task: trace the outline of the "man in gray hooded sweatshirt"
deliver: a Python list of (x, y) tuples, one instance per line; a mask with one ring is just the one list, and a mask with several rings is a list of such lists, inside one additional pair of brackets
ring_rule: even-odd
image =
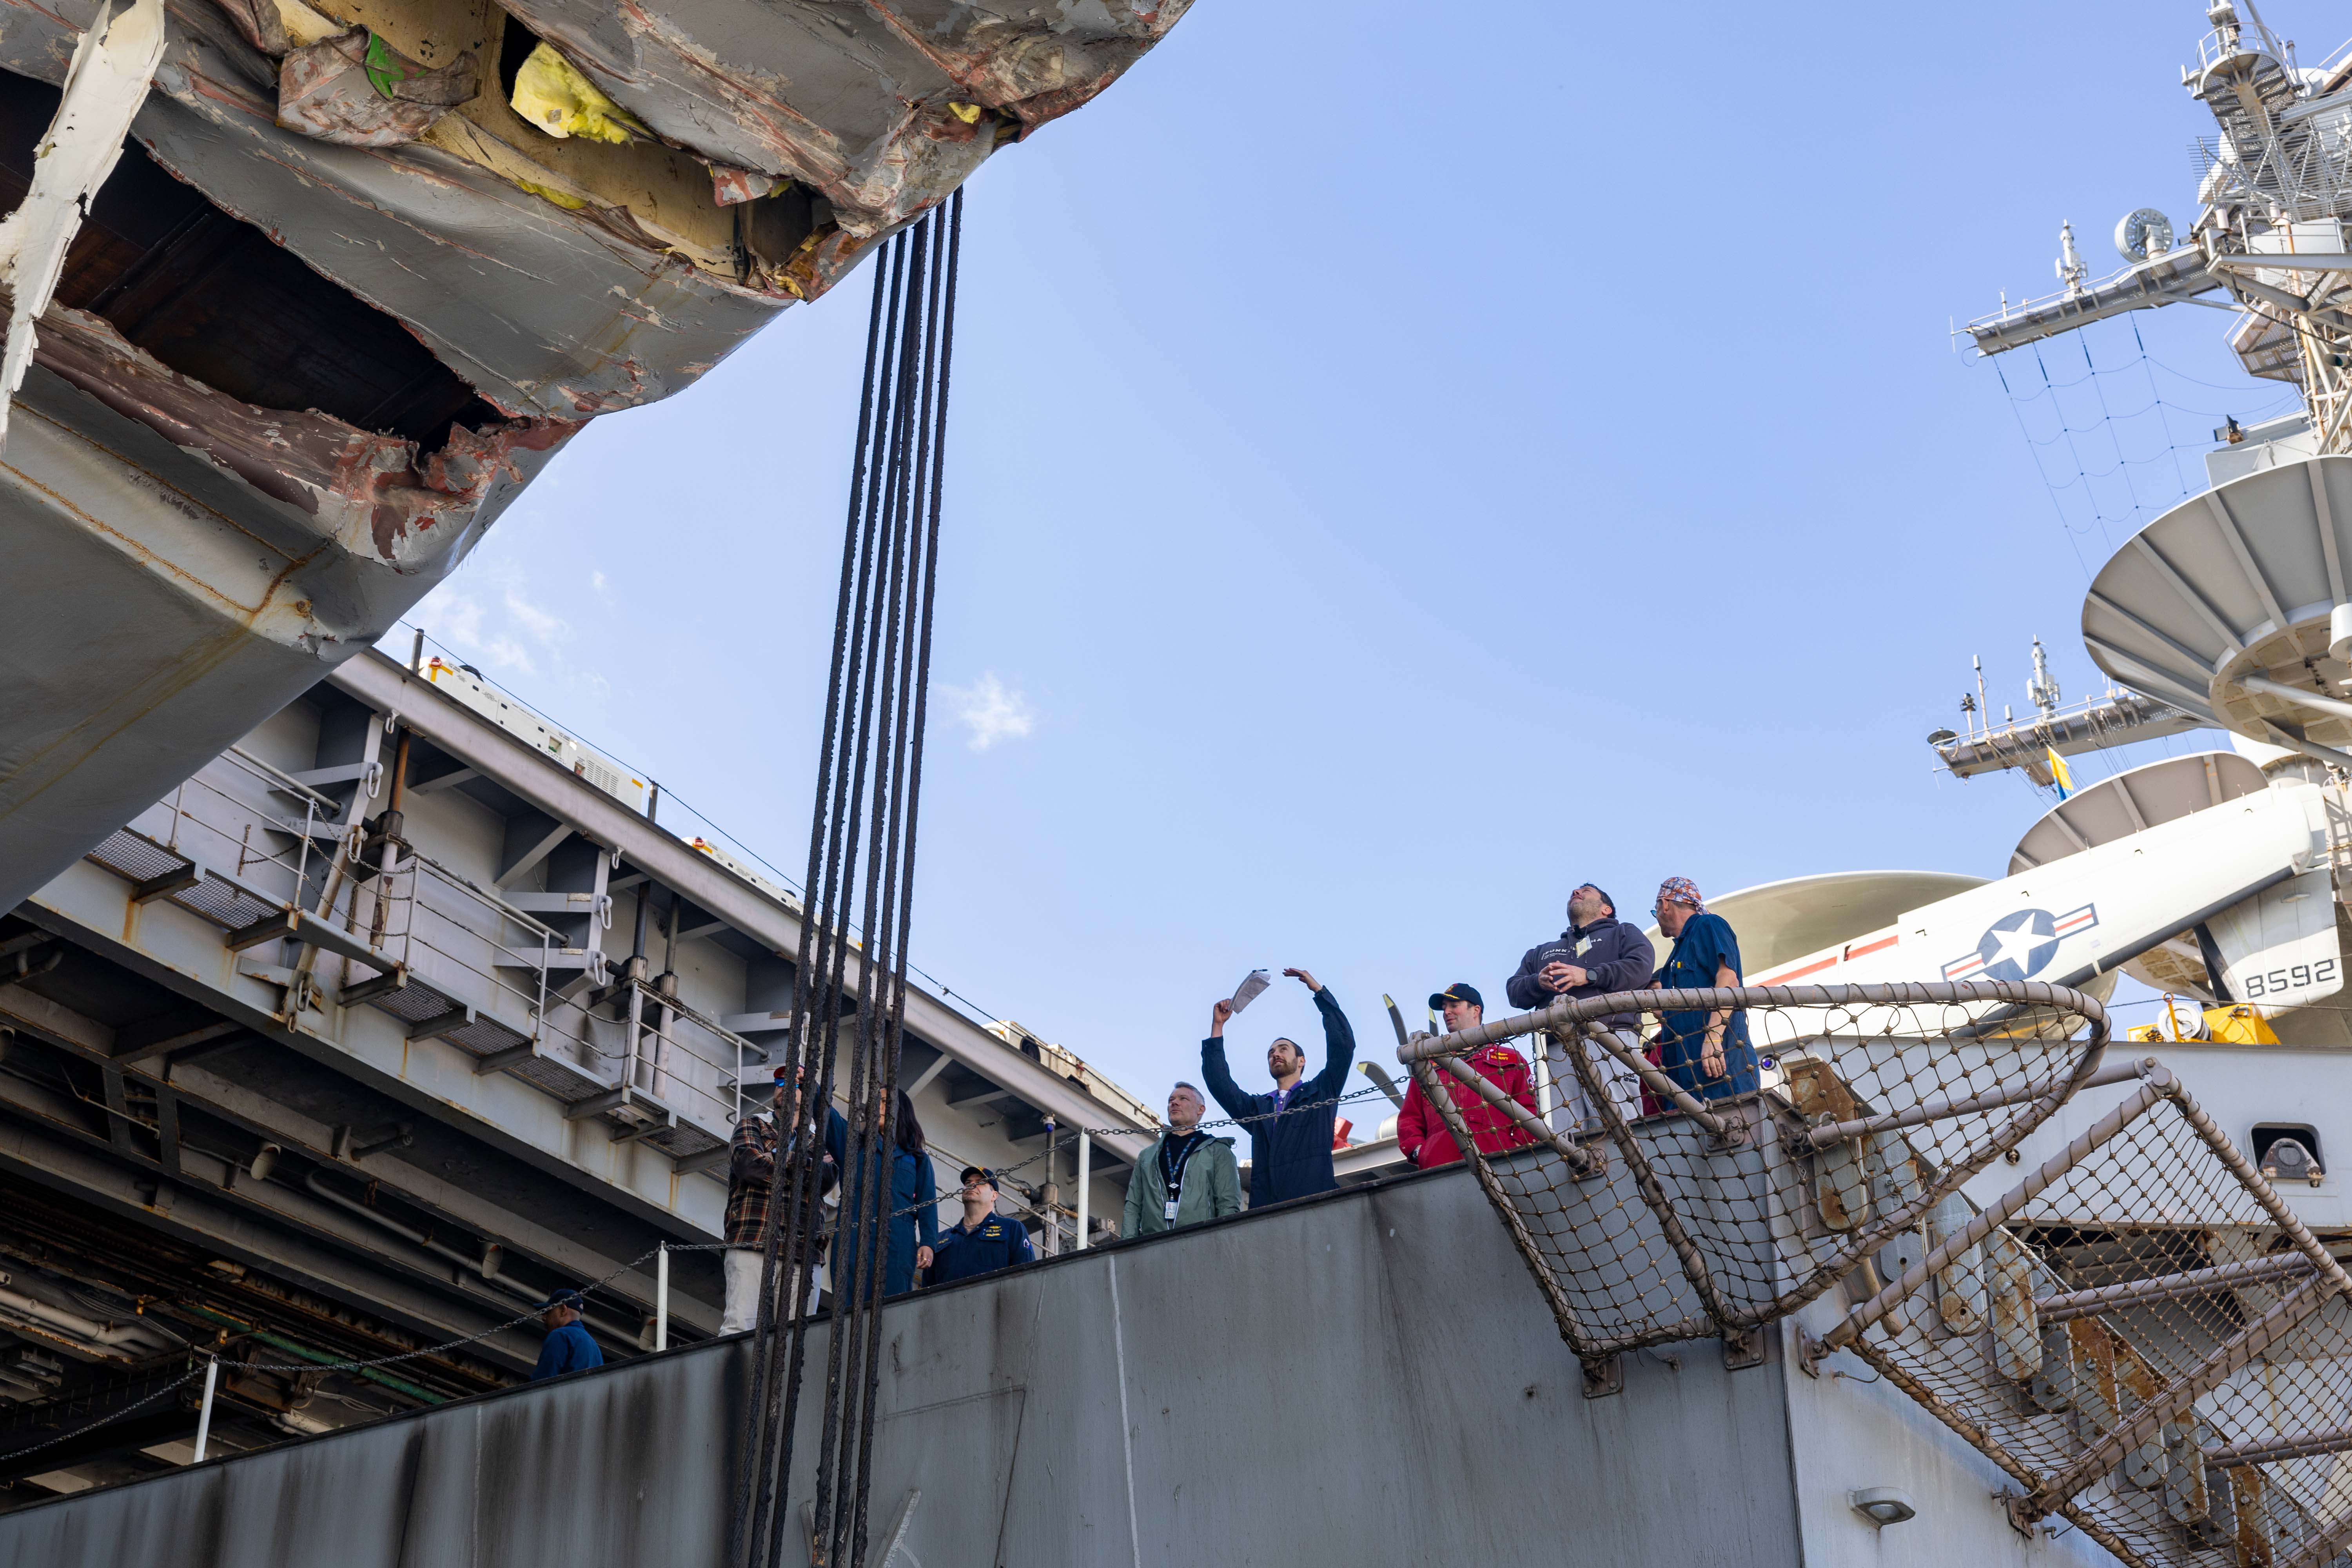
[(1241, 1205), (1234, 1138), (1213, 1138), (1197, 1129), (1206, 1104), (1199, 1089), (1181, 1080), (1171, 1089), (1167, 1106), (1167, 1127), (1160, 1138), (1140, 1153), (1130, 1177), (1120, 1231), (1122, 1237), (1148, 1235), (1236, 1213)]

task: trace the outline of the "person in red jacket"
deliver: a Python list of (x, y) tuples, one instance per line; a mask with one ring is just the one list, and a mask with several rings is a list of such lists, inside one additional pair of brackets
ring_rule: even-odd
[[(1417, 1078), (1409, 1088), (1398, 1121), (1399, 1150), (1417, 1167), (1429, 1170), (1464, 1158), (1440, 1111), (1428, 1100)], [(1436, 1068), (1480, 1152), (1493, 1153), (1524, 1146), (1534, 1140), (1497, 1107), (1490, 1104), (1472, 1088), (1441, 1068)], [(1535, 1115), (1531, 1068), (1525, 1058), (1509, 1045), (1496, 1043), (1467, 1054), (1465, 1062)], [(1446, 1031), (1451, 1034), (1475, 1026), (1483, 1020), (1483, 997), (1474, 987), (1459, 982), (1430, 998), (1431, 1008), (1442, 1009)]]

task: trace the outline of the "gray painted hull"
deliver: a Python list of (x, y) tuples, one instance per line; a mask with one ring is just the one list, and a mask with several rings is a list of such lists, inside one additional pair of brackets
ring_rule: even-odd
[(14, 907), (224, 749), (383, 632), (445, 574), (544, 461), (545, 453), (522, 454), (514, 475), (489, 487), (467, 535), (426, 569), (404, 572), (337, 547), (307, 521), (37, 367), (19, 395), (0, 472), (0, 529), (10, 563), (0, 578), (0, 678), (9, 696), (0, 710), (0, 910)]
[[(966, 1564), (1431, 1563), (1788, 1565), (1911, 1560), (1980, 1563), (2111, 1561), (2074, 1534), (2030, 1542), (2004, 1522), (1990, 1467), (1893, 1391), (1838, 1377), (1807, 1380), (1778, 1346), (1764, 1366), (1728, 1372), (1712, 1342), (1628, 1357), (1622, 1393), (1592, 1401), (1516, 1254), (1465, 1170), (1456, 1168), (1089, 1253), (894, 1303), (886, 1311), (872, 1520), (884, 1532), (917, 1490), (904, 1543), (925, 1568)], [(725, 1563), (749, 1343), (737, 1337), (540, 1387), (519, 1389), (0, 1517), (0, 1562), (75, 1568), (263, 1568), (332, 1563), (338, 1568), (563, 1568)], [(1919, 1502), (1920, 1518), (1885, 1537), (1850, 1510), (1850, 1489), (1900, 1486)], [(807, 1494), (824, 1342), (818, 1331), (794, 1465), (794, 1505)]]

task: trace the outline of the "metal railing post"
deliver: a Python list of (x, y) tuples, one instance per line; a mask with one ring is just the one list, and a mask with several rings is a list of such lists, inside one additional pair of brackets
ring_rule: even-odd
[(623, 1083), (633, 1090), (638, 1089), (637, 1073), (641, 1053), (641, 1031), (643, 1021), (643, 993), (633, 977), (629, 982), (630, 988), (627, 1018), (627, 1043), (623, 1069)]
[(315, 803), (305, 797), (305, 822), (300, 844), (298, 850), (297, 879), (291, 900), (300, 904), (307, 883), (307, 860), (316, 817)]
[(1075, 1248), (1082, 1250), (1089, 1246), (1090, 1173), (1091, 1137), (1084, 1128), (1077, 1131), (1077, 1167), (1076, 1208), (1077, 1235)]
[(656, 1352), (667, 1350), (668, 1336), (670, 1262), (667, 1244), (664, 1241), (657, 1247), (656, 1289), (656, 1304), (654, 1349)]
[(218, 1370), (217, 1356), (207, 1360), (204, 1388), (200, 1406), (199, 1423), (194, 1439), (192, 1463), (202, 1463), (206, 1456)]

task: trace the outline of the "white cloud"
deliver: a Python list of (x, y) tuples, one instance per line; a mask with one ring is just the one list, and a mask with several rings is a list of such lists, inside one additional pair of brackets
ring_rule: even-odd
[(486, 563), (476, 580), (477, 585), (495, 585), (499, 595), (495, 609), (469, 594), (443, 590), (422, 607), (426, 629), (435, 639), (495, 670), (537, 675), (541, 656), (563, 668), (571, 662), (563, 655), (572, 629), (562, 616), (531, 597), (527, 574), (518, 563)]
[(941, 685), (939, 691), (949, 703), (953, 717), (970, 731), (969, 747), (975, 752), (986, 751), (1000, 741), (1027, 737), (1034, 729), (1035, 716), (1019, 691), (1007, 689), (993, 672), (985, 672), (968, 689)]
[(593, 590), (602, 602), (608, 605), (614, 605), (615, 600), (605, 574), (600, 570), (592, 571), (591, 584)]
[(450, 593), (446, 593), (430, 603), (436, 624), (428, 630), (439, 640), (452, 647), (472, 647), (479, 644), (481, 635), (482, 605), (469, 596)]
[(548, 651), (554, 651), (569, 637), (570, 626), (560, 616), (531, 600), (525, 593), (520, 573), (517, 571), (505, 583), (504, 605), (518, 628)]
[(510, 637), (499, 635), (480, 647), (481, 655), (495, 668), (514, 669), (527, 675), (536, 675), (537, 668), (529, 652)]

